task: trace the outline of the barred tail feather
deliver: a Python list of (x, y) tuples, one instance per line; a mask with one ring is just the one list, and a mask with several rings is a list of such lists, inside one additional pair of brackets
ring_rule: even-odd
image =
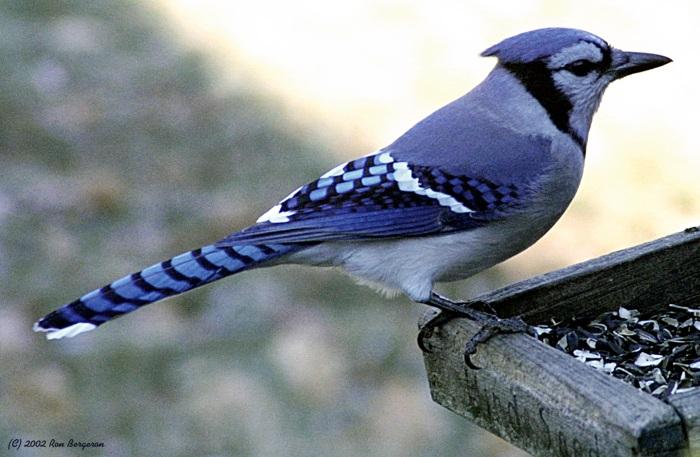
[(93, 329), (107, 321), (135, 310), (143, 306), (187, 291), (261, 264), (298, 249), (296, 246), (287, 244), (259, 244), (257, 245), (227, 246), (209, 245), (177, 256), (117, 280), (99, 289), (93, 290), (74, 301), (50, 313), (35, 323), (33, 329), (38, 332), (47, 332), (47, 339), (55, 339), (74, 336)]

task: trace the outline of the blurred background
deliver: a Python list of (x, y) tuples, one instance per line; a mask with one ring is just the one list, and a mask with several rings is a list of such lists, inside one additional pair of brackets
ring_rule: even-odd
[(362, 0), (358, 1), (94, 0), (0, 1), (0, 387), (0, 449), (12, 438), (103, 441), (104, 451), (13, 451), (8, 455), (211, 456), (525, 456), (520, 451), (431, 402), (416, 337), (416, 322), (424, 309), (402, 297), (386, 300), (335, 271), (289, 267), (250, 272), (144, 309), (75, 339), (50, 342), (31, 332), (32, 322), (53, 308), (111, 280), (244, 227), (290, 191), (338, 163), (384, 146), (422, 117), (471, 89), (495, 63), (477, 54), (506, 36), (547, 25), (588, 29), (624, 49), (667, 54), (675, 63), (612, 85), (593, 124), (583, 185), (566, 216), (544, 239), (523, 254), (468, 281), (442, 287), (451, 296), (468, 297), (520, 279), (675, 232), (700, 221), (697, 113), (699, 104), (697, 44), (700, 39), (700, 3), (685, 0), (661, 7), (657, 1), (459, 1)]

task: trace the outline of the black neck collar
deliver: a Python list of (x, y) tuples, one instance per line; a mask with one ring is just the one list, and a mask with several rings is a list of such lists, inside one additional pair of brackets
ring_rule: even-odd
[(585, 156), (586, 141), (570, 126), (570, 115), (573, 105), (566, 95), (555, 85), (550, 72), (545, 63), (540, 60), (526, 63), (502, 63), (503, 67), (519, 79), (526, 89), (542, 106), (557, 129), (571, 137), (582, 149)]

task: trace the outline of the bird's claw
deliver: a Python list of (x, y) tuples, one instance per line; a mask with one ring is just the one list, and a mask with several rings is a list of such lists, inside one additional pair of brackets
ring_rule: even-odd
[(437, 307), (441, 311), (422, 326), (418, 334), (417, 341), (419, 348), (424, 352), (429, 353), (433, 352), (425, 343), (434, 333), (436, 329), (455, 317), (464, 317), (482, 325), (476, 334), (466, 343), (464, 353), (464, 360), (467, 367), (476, 370), (480, 368), (473, 363), (471, 358), (477, 351), (478, 345), (486, 342), (494, 336), (500, 333), (524, 333), (535, 335), (534, 328), (529, 325), (518, 316), (504, 319), (498, 317), (492, 306), (488, 303), (479, 301), (465, 302), (454, 302), (433, 292), (430, 300), (425, 303)]
[(422, 326), (419, 330), (417, 337), (417, 344), (422, 352), (429, 353), (433, 351), (425, 345), (425, 340), (431, 338), (434, 332), (434, 325), (430, 325), (432, 320)]
[(481, 327), (473, 337), (466, 343), (464, 351), (464, 361), (466, 366), (471, 369), (477, 370), (481, 368), (472, 362), (471, 358), (477, 351), (478, 345), (486, 342), (494, 336), (498, 334), (523, 333), (534, 335), (535, 333), (533, 327), (524, 322), (520, 316), (503, 319), (497, 317), (497, 316), (479, 312), (475, 312), (473, 320), (482, 323)]
[(441, 311), (420, 327), (417, 339), (417, 343), (422, 352), (428, 353), (432, 353), (432, 350), (424, 343), (433, 336), (435, 329), (452, 319), (458, 316), (457, 314), (445, 311)]

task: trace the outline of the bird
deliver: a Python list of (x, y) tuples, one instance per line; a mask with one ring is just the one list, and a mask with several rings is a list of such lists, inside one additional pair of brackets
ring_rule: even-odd
[(621, 51), (593, 33), (571, 28), (543, 28), (511, 36), (485, 50), (481, 55), (498, 59), (490, 74), (471, 91), (427, 116), (386, 147), (336, 166), (316, 180), (298, 188), (258, 218), (255, 223), (216, 242), (179, 255), (107, 284), (47, 314), (34, 324), (33, 330), (46, 333), (49, 339), (73, 337), (144, 306), (246, 270), (284, 264), (338, 267), (360, 281), (386, 293), (401, 292), (413, 301), (442, 310), (421, 332), (419, 344), (432, 330), (453, 317), (466, 316), (484, 324), (465, 350), (465, 361), (477, 345), (499, 332), (530, 331), (530, 327), (518, 318), (502, 319), (470, 302), (453, 300), (434, 292), (435, 283), (468, 278), (511, 257), (532, 245), (554, 225), (572, 201), (581, 181), (591, 123), (606, 88), (613, 81), (672, 62), (670, 58), (657, 54)]

